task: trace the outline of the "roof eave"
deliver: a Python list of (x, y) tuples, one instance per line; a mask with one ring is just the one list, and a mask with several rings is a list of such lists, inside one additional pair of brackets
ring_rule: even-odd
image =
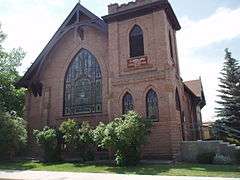
[(197, 103), (198, 105), (199, 103), (201, 110), (206, 104), (206, 102), (205, 97), (195, 95), (189, 87), (185, 84), (184, 83), (184, 88), (187, 92), (193, 96)]

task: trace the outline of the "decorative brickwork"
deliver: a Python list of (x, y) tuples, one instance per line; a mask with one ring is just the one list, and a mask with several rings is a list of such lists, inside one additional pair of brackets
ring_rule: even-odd
[(132, 58), (127, 60), (127, 67), (130, 68), (144, 68), (144, 66), (148, 65), (148, 60), (147, 56), (143, 56), (143, 57)]
[[(112, 14), (123, 11), (134, 8), (141, 6), (148, 5), (146, 4), (151, 4), (151, 3), (159, 1), (160, 0), (135, 0), (137, 1), (132, 1), (126, 4), (122, 4), (120, 5), (116, 3), (115, 4), (111, 4), (108, 6), (109, 10), (109, 14)], [(164, 2), (168, 2), (165, 0), (164, 0)]]

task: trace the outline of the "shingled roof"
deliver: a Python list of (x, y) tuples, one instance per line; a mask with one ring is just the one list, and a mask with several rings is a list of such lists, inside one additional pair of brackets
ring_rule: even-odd
[(184, 83), (197, 97), (201, 97), (202, 95), (201, 96), (202, 90), (202, 83), (200, 79), (199, 80), (195, 80), (189, 81), (184, 82)]
[(197, 79), (199, 80), (193, 80), (184, 82), (185, 86), (190, 90), (191, 90), (192, 93), (201, 101), (202, 107), (206, 105), (205, 97), (204, 93), (201, 79)]

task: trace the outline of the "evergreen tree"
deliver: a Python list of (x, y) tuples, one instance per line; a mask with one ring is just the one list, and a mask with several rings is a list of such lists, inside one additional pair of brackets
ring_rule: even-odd
[(225, 52), (226, 52), (224, 65), (222, 70), (220, 74), (222, 75), (222, 77), (218, 79), (220, 80), (220, 84), (219, 85), (220, 89), (218, 90), (219, 94), (218, 96), (220, 100), (216, 102), (220, 105), (219, 106), (216, 110), (217, 115), (218, 119), (215, 124), (215, 131), (216, 129), (218, 135), (223, 139), (232, 138), (236, 138), (240, 137), (240, 82), (240, 68), (238, 63), (236, 59), (232, 58), (231, 53), (226, 48)]

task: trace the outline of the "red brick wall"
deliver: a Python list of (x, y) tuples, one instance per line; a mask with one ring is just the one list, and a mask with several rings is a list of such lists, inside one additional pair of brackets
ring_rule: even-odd
[[(56, 126), (69, 117), (63, 117), (64, 78), (68, 67), (75, 55), (83, 48), (89, 50), (97, 59), (102, 72), (103, 82), (103, 109), (102, 113), (90, 115), (74, 117), (80, 121), (88, 121), (93, 125), (97, 125), (100, 121), (107, 122), (122, 114), (122, 98), (126, 91), (132, 94), (134, 101), (134, 110), (139, 113), (144, 117), (146, 116), (146, 105), (145, 101), (147, 92), (152, 88), (158, 94), (159, 114), (159, 122), (155, 122), (149, 141), (143, 148), (143, 156), (148, 158), (173, 157), (179, 152), (179, 145), (182, 140), (182, 136), (180, 114), (176, 109), (175, 98), (175, 90), (178, 88), (183, 109), (185, 108), (184, 92), (183, 85), (178, 73), (179, 69), (177, 52), (176, 48), (173, 49), (174, 55), (172, 60), (170, 54), (169, 39), (168, 35), (170, 29), (173, 41), (173, 47), (176, 47), (175, 31), (171, 27), (164, 11), (158, 11), (151, 14), (124, 21), (110, 23), (108, 27), (108, 34), (105, 34), (93, 28), (87, 27), (84, 28), (84, 41), (79, 38), (75, 30), (69, 31), (57, 44), (51, 51), (46, 60), (41, 75), (41, 81), (44, 85), (42, 97), (35, 97), (29, 94), (26, 103), (26, 117), (29, 123), (29, 129), (41, 128), (46, 125)], [(148, 58), (148, 66), (143, 68), (129, 69), (127, 65), (127, 61), (130, 57), (129, 52), (129, 32), (136, 23), (143, 29), (144, 35), (145, 56)]]

